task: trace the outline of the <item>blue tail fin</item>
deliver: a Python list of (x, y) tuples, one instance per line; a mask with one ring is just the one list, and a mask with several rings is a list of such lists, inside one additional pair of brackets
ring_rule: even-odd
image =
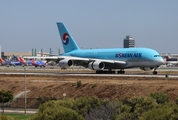
[(57, 25), (61, 39), (65, 53), (70, 52), (74, 50), (79, 50), (80, 49), (69, 32), (65, 26), (62, 22), (57, 22)]

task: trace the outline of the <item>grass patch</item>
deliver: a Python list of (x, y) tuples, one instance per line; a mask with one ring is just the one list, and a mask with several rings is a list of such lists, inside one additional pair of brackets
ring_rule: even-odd
[(77, 81), (77, 88), (81, 86), (82, 85), (81, 81)]
[(3, 114), (3, 115), (12, 117), (13, 118), (16, 120), (26, 120), (32, 116), (34, 115), (28, 114), (24, 115), (26, 114)]
[(93, 84), (91, 88), (93, 88), (97, 87), (97, 84)]

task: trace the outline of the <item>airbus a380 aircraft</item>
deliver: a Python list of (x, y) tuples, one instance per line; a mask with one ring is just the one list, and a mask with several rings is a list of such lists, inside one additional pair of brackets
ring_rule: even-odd
[[(60, 56), (46, 57), (42, 57), (49, 61), (50, 60), (56, 61), (59, 62), (59, 66), (64, 68), (68, 68), (72, 66), (83, 66), (87, 68), (89, 68), (93, 70), (96, 70), (96, 73), (108, 73), (112, 74), (116, 72), (111, 70), (114, 69), (121, 69), (116, 73), (120, 74), (124, 74), (125, 73), (124, 69), (129, 68), (139, 67), (142, 70), (150, 70), (154, 69), (153, 74), (157, 74), (157, 73), (156, 69), (161, 65), (164, 63), (163, 59), (159, 54), (158, 52), (152, 49), (146, 48), (121, 48), (101, 49), (88, 49), (84, 50), (80, 49), (69, 32), (65, 26), (62, 22), (58, 22), (57, 25), (61, 39), (62, 43), (65, 53)], [(103, 70), (107, 69), (106, 70), (106, 71)]]

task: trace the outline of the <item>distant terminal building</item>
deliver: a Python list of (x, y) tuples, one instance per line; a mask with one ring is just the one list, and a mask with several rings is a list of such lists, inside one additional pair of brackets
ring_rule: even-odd
[[(14, 55), (18, 57), (22, 56), (20, 57), (29, 56), (33, 56), (35, 55), (32, 55), (32, 52), (28, 51), (30, 52), (2, 52), (2, 58), (5, 59), (11, 59), (12, 55)], [(36, 52), (35, 54), (36, 55), (34, 56), (41, 57), (41, 52), (39, 51), (40, 52)], [(49, 53), (45, 52), (44, 52), (42, 56), (45, 57), (49, 56)]]
[(135, 47), (135, 40), (130, 36), (126, 36), (126, 37), (123, 42), (123, 47), (126, 48)]
[(160, 53), (160, 55), (164, 58), (168, 57), (171, 58), (178, 58), (178, 54), (168, 53)]
[(3, 60), (4, 59), (11, 59), (12, 55), (19, 56), (17, 57), (22, 56), (20, 57), (27, 56), (32, 56), (32, 53), (30, 52), (1, 52)]
[[(42, 51), (37, 51), (36, 49), (32, 49), (32, 51), (22, 52), (12, 52), (14, 51), (10, 52), (0, 52), (2, 58), (5, 59), (12, 59), (10, 58), (14, 55), (18, 57), (31, 56), (43, 57), (54, 56), (52, 54), (52, 50), (51, 47), (49, 53), (47, 52), (43, 52), (43, 49), (40, 50)], [(60, 49), (58, 49), (58, 54), (55, 55), (60, 55)]]

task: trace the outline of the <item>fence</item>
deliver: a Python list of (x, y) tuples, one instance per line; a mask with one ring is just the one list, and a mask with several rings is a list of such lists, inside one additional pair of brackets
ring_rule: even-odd
[[(8, 103), (4, 103), (4, 107), (7, 108), (24, 108), (25, 106), (25, 98), (16, 98), (16, 99), (12, 101), (14, 102)], [(29, 109), (27, 108), (32, 109), (34, 108), (35, 109), (39, 107), (41, 103), (37, 98), (26, 98), (26, 108)], [(0, 107), (3, 108), (3, 104), (1, 102)]]

